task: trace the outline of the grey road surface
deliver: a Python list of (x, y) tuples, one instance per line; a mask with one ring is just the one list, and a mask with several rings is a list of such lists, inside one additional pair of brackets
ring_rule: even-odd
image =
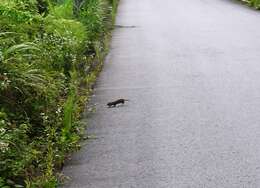
[[(234, 1), (226, 0), (121, 0), (116, 24), (118, 25), (113, 34), (111, 50), (97, 84), (92, 102), (97, 103), (96, 110), (90, 117), (88, 129), (88, 133), (97, 137), (88, 141), (81, 151), (77, 152), (67, 164), (64, 169), (64, 174), (72, 177), (64, 188), (260, 188), (260, 12), (252, 10)], [(114, 108), (106, 108), (106, 102), (120, 98), (126, 98), (131, 100), (127, 104)]]

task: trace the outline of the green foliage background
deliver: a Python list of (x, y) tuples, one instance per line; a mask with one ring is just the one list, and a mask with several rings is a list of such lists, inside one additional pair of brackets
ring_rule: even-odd
[(260, 9), (260, 0), (243, 0), (241, 1), (245, 2), (251, 6), (257, 9)]
[(80, 116), (96, 76), (101, 67), (105, 55), (117, 3), (117, 0), (1, 0), (0, 5), (0, 187), (6, 188), (11, 187), (57, 187), (56, 169), (61, 168), (67, 153), (79, 148), (78, 142), (82, 133), (83, 127), (79, 122)]

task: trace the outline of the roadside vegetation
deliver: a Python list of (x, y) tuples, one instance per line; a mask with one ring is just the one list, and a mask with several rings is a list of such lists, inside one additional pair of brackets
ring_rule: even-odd
[(83, 133), (84, 126), (80, 124), (80, 116), (88, 99), (91, 88), (100, 69), (105, 55), (117, 4), (117, 0), (1, 0), (0, 5), (0, 188), (18, 187), (35, 188), (48, 188), (57, 187), (58, 183), (57, 173), (62, 166), (67, 153), (79, 148), (79, 141)]
[(260, 0), (242, 0), (242, 1), (247, 3), (248, 5), (253, 7), (257, 9), (260, 9)]

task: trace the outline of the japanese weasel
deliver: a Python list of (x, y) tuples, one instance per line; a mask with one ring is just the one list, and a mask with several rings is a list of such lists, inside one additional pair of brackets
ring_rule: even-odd
[(111, 102), (107, 103), (107, 105), (109, 108), (112, 107), (116, 107), (117, 104), (124, 104), (126, 100), (127, 101), (130, 101), (126, 99), (118, 99), (118, 100)]

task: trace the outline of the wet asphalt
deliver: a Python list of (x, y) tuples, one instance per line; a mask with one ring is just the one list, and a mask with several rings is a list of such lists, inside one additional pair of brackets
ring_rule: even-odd
[[(116, 27), (113, 33), (110, 52), (96, 86), (91, 104), (96, 104), (96, 111), (86, 116), (83, 122), (88, 118), (88, 126), (87, 133), (97, 138), (86, 141), (79, 152), (75, 153), (64, 168), (63, 173), (71, 178), (63, 188), (260, 188), (260, 182), (260, 13), (230, 0), (121, 0), (118, 12)], [(131, 99), (126, 104), (115, 108), (107, 108), (106, 103), (119, 98)]]

